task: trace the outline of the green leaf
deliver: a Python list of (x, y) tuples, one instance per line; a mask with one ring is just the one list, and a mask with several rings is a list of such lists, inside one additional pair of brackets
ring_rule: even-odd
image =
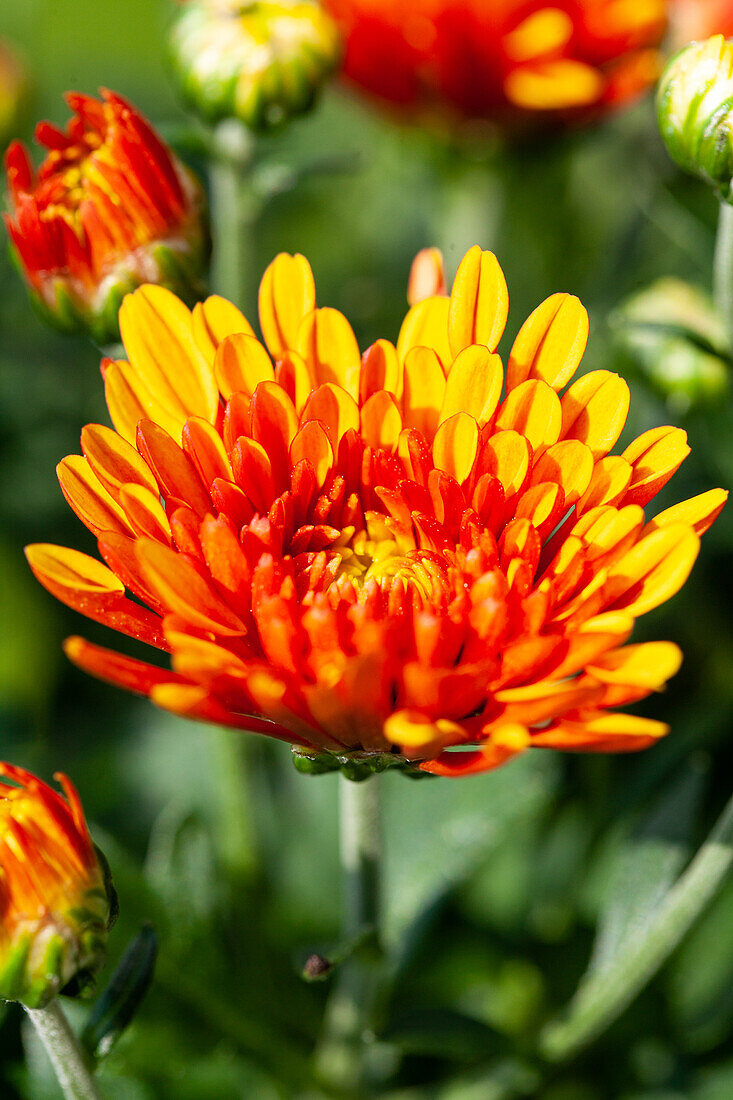
[(106, 1057), (120, 1036), (134, 1018), (152, 980), (158, 949), (157, 937), (151, 926), (143, 927), (127, 947), (108, 985), (92, 1009), (81, 1036), (82, 1043), (92, 1056), (100, 1059)]
[(380, 1040), (398, 1047), (405, 1054), (442, 1058), (463, 1062), (477, 1061), (491, 1054), (498, 1054), (503, 1040), (492, 1028), (474, 1018), (452, 1010), (424, 1008), (395, 1015), (387, 1029), (379, 1036)]
[(609, 966), (626, 944), (642, 938), (659, 905), (681, 871), (690, 853), (690, 841), (702, 790), (704, 770), (693, 765), (663, 796), (624, 844), (609, 882), (606, 906), (601, 914), (589, 972), (600, 971)]
[(627, 942), (608, 966), (587, 973), (562, 1020), (549, 1024), (540, 1037), (541, 1052), (552, 1061), (561, 1061), (570, 1057), (585, 1046), (614, 1021), (658, 970), (704, 910), (724, 881), (733, 864), (733, 796), (729, 802), (710, 835), (684, 873), (666, 895), (641, 936)]

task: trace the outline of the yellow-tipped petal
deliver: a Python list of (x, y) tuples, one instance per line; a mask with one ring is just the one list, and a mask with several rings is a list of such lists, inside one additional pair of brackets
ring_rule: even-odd
[(433, 444), (433, 459), (437, 468), (445, 471), (461, 483), (468, 477), (475, 459), (479, 436), (478, 426), (474, 418), (465, 413), (457, 413), (438, 427)]
[(348, 321), (340, 312), (328, 306), (313, 311), (304, 317), (299, 328), (297, 350), (306, 363), (317, 385), (330, 382), (340, 385), (353, 399), (358, 399), (361, 356), (356, 338)]
[(492, 417), (500, 398), (503, 381), (503, 369), (500, 357), (481, 345), (471, 345), (458, 355), (448, 373), (444, 398), (440, 413), (440, 423), (458, 412), (466, 412), (475, 418), (481, 426)]
[(405, 425), (420, 430), (429, 441), (437, 430), (446, 390), (446, 380), (438, 355), (432, 349), (425, 347), (417, 347), (410, 350), (405, 359), (404, 372), (403, 408)]
[(307, 260), (300, 254), (291, 255), (281, 252), (271, 263), (266, 270), (259, 288), (259, 309), (260, 325), (268, 348), (275, 359), (280, 359), (286, 350), (297, 350), (300, 327), (303, 319), (315, 309), (316, 301), (315, 285), (311, 268)]
[(474, 245), (463, 259), (456, 274), (451, 294), (448, 329), (451, 352), (454, 357), (470, 345), (482, 344), (494, 352), (504, 331), (508, 314), (508, 290), (503, 272), (494, 254)]
[(261, 381), (274, 380), (275, 374), (273, 365), (266, 349), (255, 337), (245, 334), (233, 334), (224, 339), (217, 350), (214, 363), (214, 372), (219, 389), (225, 399), (229, 399), (233, 393), (241, 392), (251, 395)]
[(595, 458), (600, 458), (612, 448), (618, 439), (625, 424), (630, 403), (630, 391), (625, 381), (616, 374), (603, 370), (597, 370), (581, 377), (566, 391), (561, 400), (562, 412), (561, 439), (578, 439), (589, 447)]
[(589, 329), (588, 313), (578, 298), (568, 294), (559, 293), (551, 296), (534, 311), (521, 328), (512, 348), (507, 369), (507, 389), (511, 390), (529, 378), (541, 379), (556, 391), (561, 390), (574, 375), (585, 351)]

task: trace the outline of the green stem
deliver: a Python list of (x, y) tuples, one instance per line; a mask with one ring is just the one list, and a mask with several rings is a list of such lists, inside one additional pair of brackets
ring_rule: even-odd
[(217, 292), (230, 299), (247, 313), (253, 303), (249, 298), (253, 292), (251, 227), (257, 212), (257, 203), (248, 185), (254, 145), (248, 130), (238, 120), (230, 119), (220, 124), (215, 131), (210, 172), (212, 229), (213, 234), (212, 285)]
[(707, 839), (683, 874), (667, 894), (651, 926), (624, 952), (622, 957), (603, 971), (590, 977), (586, 986), (580, 988), (565, 1020), (549, 1026), (541, 1037), (542, 1053), (553, 1061), (562, 1061), (574, 1055), (619, 1016), (670, 955), (714, 896), (733, 866), (733, 796)]
[[(342, 877), (342, 940), (353, 941), (368, 931), (372, 932), (371, 943), (378, 942), (380, 907), (381, 837), (380, 803), (381, 778), (376, 775), (361, 782), (353, 782), (340, 775), (339, 780), (340, 808), (340, 846)], [(378, 963), (365, 948), (354, 952), (339, 968), (337, 983), (327, 1007), (323, 1042), (317, 1056), (317, 1071), (320, 1079), (343, 1096), (360, 1096), (367, 1092), (368, 1076), (364, 1043), (370, 1039), (376, 999)]]
[(250, 880), (258, 867), (258, 856), (255, 832), (252, 825), (252, 811), (253, 799), (251, 773), (254, 769), (254, 755), (257, 748), (252, 742), (253, 735), (222, 727), (211, 727), (211, 762), (217, 785), (216, 825), (218, 851), (227, 870), (237, 884)]
[(67, 1100), (102, 1100), (101, 1094), (97, 1087), (89, 1069), (83, 1051), (66, 1018), (57, 999), (43, 1008), (26, 1010), (51, 1060), (60, 1086)]
[(724, 321), (729, 342), (729, 349), (733, 352), (733, 206), (723, 200), (720, 204), (714, 263), (714, 297), (716, 305)]

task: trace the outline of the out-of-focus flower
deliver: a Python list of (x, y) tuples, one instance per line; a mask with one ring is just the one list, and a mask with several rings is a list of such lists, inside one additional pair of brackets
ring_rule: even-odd
[(733, 0), (673, 0), (672, 7), (671, 36), (673, 43), (679, 46), (717, 34), (722, 34), (727, 37), (733, 35)]
[(733, 176), (733, 45), (720, 34), (709, 39), (684, 47), (668, 64), (660, 81), (657, 97), (657, 113), (659, 129), (670, 156), (680, 167), (712, 184), (724, 200), (731, 201), (731, 184)]
[(64, 133), (46, 121), (38, 125), (35, 139), (49, 151), (37, 173), (23, 144), (14, 141), (5, 156), (11, 211), (5, 219), (22, 272), (37, 304), (48, 320), (67, 331), (88, 331), (99, 344), (118, 339), (117, 317), (123, 296), (143, 283), (163, 284), (190, 300), (203, 294), (202, 280), (208, 257), (208, 232), (203, 210), (203, 192), (196, 178), (174, 156), (143, 117), (119, 95), (104, 90), (102, 101), (72, 92), (65, 97), (74, 114)]
[(631, 100), (654, 82), (659, 72), (658, 48), (666, 28), (668, 0), (437, 0), (326, 0), (326, 6), (339, 21), (346, 39), (345, 73), (355, 85), (406, 112), (450, 112), (462, 117), (510, 124), (588, 118)]
[(237, 118), (253, 129), (262, 130), (278, 126), (291, 117), (309, 110), (323, 83), (336, 66), (340, 56), (340, 37), (332, 18), (314, 0), (193, 0), (186, 4), (173, 29), (171, 43), (174, 66), (184, 95), (192, 107), (208, 121), (215, 122), (228, 118)]
[(23, 66), (17, 57), (6, 44), (0, 41), (0, 150), (4, 147), (18, 123), (27, 91), (27, 79)]
[(381, 338), (362, 355), (347, 319), (335, 309), (317, 307), (312, 271), (303, 256), (279, 255), (264, 273), (259, 300), (264, 346), (235, 306), (215, 296), (189, 310), (158, 286), (141, 288), (123, 302), (120, 325), (129, 360), (104, 363), (106, 398), (115, 430), (91, 424), (82, 431), (82, 456), (67, 456), (57, 470), (71, 507), (97, 537), (104, 563), (75, 550), (44, 544), (28, 547), (30, 567), (51, 593), (76, 610), (172, 654), (172, 671), (71, 638), (66, 652), (77, 665), (175, 712), (281, 738), (309, 753), (389, 754), (445, 776), (487, 770), (529, 747), (623, 752), (648, 746), (668, 730), (660, 722), (615, 711), (660, 689), (681, 663), (678, 647), (665, 641), (626, 646), (636, 618), (675, 595), (693, 566), (701, 535), (721, 510), (727, 494), (716, 489), (647, 519), (643, 510), (689, 453), (684, 430), (654, 427), (611, 456), (628, 414), (629, 386), (616, 374), (598, 369), (571, 382), (585, 349), (589, 318), (577, 298), (560, 292), (539, 306), (520, 329), (505, 370), (496, 351), (508, 314), (507, 284), (494, 256), (475, 247), (464, 256), (449, 296), (435, 294), (410, 307), (395, 345)]
[(0, 762), (0, 774), (12, 782), (0, 782), (0, 998), (20, 1001), (32, 1008), (40, 1007), (71, 983), (82, 988), (103, 962), (108, 927), (117, 907), (114, 892), (93, 846), (77, 791), (66, 777), (58, 774), (65, 798), (26, 770)]

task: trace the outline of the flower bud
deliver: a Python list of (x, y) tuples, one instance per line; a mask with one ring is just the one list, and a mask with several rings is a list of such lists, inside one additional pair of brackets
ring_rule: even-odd
[(0, 42), (0, 150), (4, 147), (19, 122), (27, 92), (27, 77), (21, 62), (5, 43)]
[(38, 125), (35, 139), (49, 151), (38, 172), (34, 171), (26, 148), (17, 141), (10, 146), (5, 157), (11, 212), (5, 219), (20, 267), (34, 300), (47, 320), (66, 331), (87, 331), (99, 345), (118, 339), (118, 312), (123, 296), (145, 282), (167, 287), (189, 301), (202, 295), (209, 248), (203, 193), (198, 181), (174, 156), (143, 117), (119, 95), (104, 90), (102, 101), (75, 93), (65, 97), (74, 114), (65, 132), (45, 122)]
[(116, 900), (102, 857), (94, 849), (77, 792), (66, 777), (58, 774), (65, 798), (27, 771), (0, 762), (0, 773), (12, 782), (0, 782), (0, 998), (19, 1001), (32, 1008), (41, 1007), (71, 984), (76, 991), (83, 988), (103, 962), (107, 930), (116, 912)]
[(334, 21), (312, 0), (199, 0), (186, 5), (174, 27), (171, 42), (174, 65), (185, 98), (202, 117), (213, 123), (229, 118), (237, 118), (254, 130), (266, 130), (310, 109), (321, 86), (335, 67), (340, 57), (340, 40)]
[(733, 104), (733, 45), (720, 34), (709, 39), (686, 46), (668, 63), (660, 82), (657, 99), (658, 126), (670, 156), (679, 166), (712, 184), (724, 200), (731, 201), (731, 181), (733, 177), (733, 142), (731, 131)]

